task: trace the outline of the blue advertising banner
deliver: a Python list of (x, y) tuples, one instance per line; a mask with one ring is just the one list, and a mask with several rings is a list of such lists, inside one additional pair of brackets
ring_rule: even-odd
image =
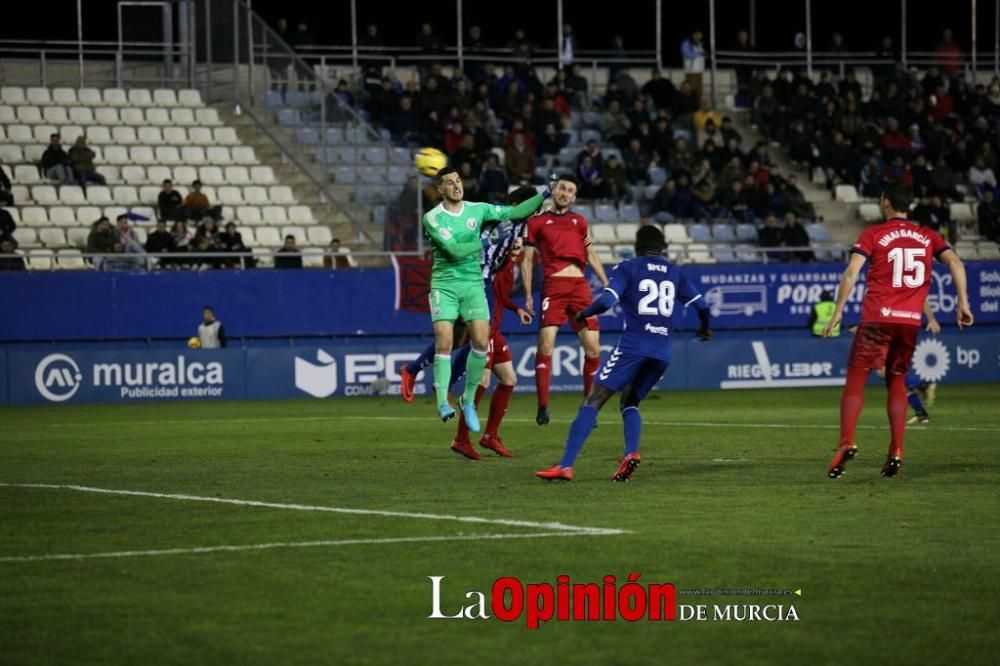
[[(136, 350), (95, 352), (59, 348), (45, 352), (8, 352), (5, 380), (9, 390), (5, 400), (11, 404), (125, 402), (137, 400), (325, 398), (399, 394), (400, 367), (417, 356), (426, 342), (381, 338), (366, 344), (343, 342), (313, 347), (272, 347), (207, 351)], [(707, 344), (683, 335), (674, 340), (673, 363), (658, 388), (697, 389), (791, 388), (842, 385), (851, 338), (848, 334), (836, 339), (813, 338), (804, 332), (762, 333), (721, 333)], [(923, 381), (964, 383), (1000, 381), (1000, 336), (991, 330), (977, 333), (973, 330), (921, 337), (914, 354), (913, 370)], [(552, 356), (552, 391), (582, 392), (583, 351), (572, 336), (561, 336)], [(517, 392), (534, 392), (535, 336), (519, 336), (509, 340), (518, 381)], [(430, 369), (418, 380), (416, 395), (432, 397)], [(613, 348), (614, 336), (606, 335), (602, 353), (605, 358)]]
[(151, 350), (139, 352), (51, 350), (44, 352), (9, 352), (6, 379), (11, 404), (122, 402), (153, 400), (204, 400), (241, 399), (245, 397), (244, 350), (193, 351), (187, 350)]
[(7, 370), (8, 360), (6, 351), (0, 350), (0, 405), (7, 404), (8, 400), (8, 379), (7, 381), (8, 374)]
[[(212, 305), (230, 337), (253, 338), (258, 337), (416, 335), (430, 332), (429, 314), (417, 310), (425, 301), (426, 281), (405, 282), (417, 271), (369, 270), (230, 271), (88, 272), (33, 272), (4, 275), (0, 298), (0, 311), (18, 315), (0, 318), (0, 341), (57, 341), (119, 339), (183, 338), (195, 334), (203, 305)], [(810, 309), (824, 290), (835, 291), (843, 266), (839, 264), (691, 265), (684, 268), (702, 291), (714, 314), (716, 330), (804, 328)], [(978, 324), (1000, 323), (1000, 262), (971, 262), (967, 264), (970, 298)], [(955, 301), (949, 273), (936, 265), (929, 300), (945, 324), (953, 320)], [(849, 300), (848, 320), (858, 315), (865, 285), (862, 279)], [(620, 330), (620, 318), (614, 311), (601, 318), (604, 330)], [(507, 312), (503, 330), (522, 331), (515, 314)], [(697, 322), (690, 311), (678, 325), (693, 331)], [(518, 290), (513, 299), (523, 303), (523, 295)]]

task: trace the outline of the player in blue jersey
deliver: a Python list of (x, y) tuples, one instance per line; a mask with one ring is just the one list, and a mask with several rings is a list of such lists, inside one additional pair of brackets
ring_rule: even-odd
[(535, 473), (538, 477), (549, 480), (572, 480), (575, 460), (595, 424), (598, 412), (617, 391), (622, 393), (620, 407), (624, 426), (625, 454), (612, 478), (616, 481), (628, 481), (640, 462), (638, 450), (641, 427), (639, 404), (665, 373), (671, 360), (671, 338), (675, 311), (679, 316), (682, 306), (695, 305), (701, 323), (696, 335), (701, 341), (709, 340), (712, 335), (709, 325), (709, 309), (695, 285), (686, 278), (680, 268), (661, 256), (666, 246), (664, 235), (657, 226), (641, 226), (636, 235), (636, 258), (618, 264), (612, 271), (609, 284), (600, 297), (575, 316), (579, 319), (602, 313), (617, 303), (621, 306), (626, 325), (615, 348), (597, 375), (595, 384), (571, 425), (563, 457), (555, 466)]

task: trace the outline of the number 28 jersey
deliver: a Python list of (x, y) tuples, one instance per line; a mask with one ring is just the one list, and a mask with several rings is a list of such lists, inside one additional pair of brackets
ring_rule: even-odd
[(922, 311), (932, 280), (932, 260), (951, 248), (937, 232), (924, 227), (919, 227), (904, 218), (890, 218), (884, 222), (869, 226), (861, 233), (851, 251), (868, 258), (867, 286), (862, 308), (861, 322), (866, 323), (888, 323), (920, 326)]
[(619, 351), (670, 362), (671, 356), (670, 337), (673, 331), (673, 319), (675, 314), (681, 316), (684, 308), (702, 297), (695, 285), (687, 279), (679, 267), (662, 257), (643, 256), (621, 262), (612, 269), (606, 290), (615, 295), (622, 310), (625, 327), (618, 344)]

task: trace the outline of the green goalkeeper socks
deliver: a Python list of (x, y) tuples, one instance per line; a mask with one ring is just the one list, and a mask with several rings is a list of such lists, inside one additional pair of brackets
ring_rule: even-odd
[(467, 362), (466, 369), (466, 382), (463, 395), (464, 401), (468, 404), (474, 404), (476, 390), (481, 380), (487, 361), (487, 352), (478, 350), (472, 346)]
[(451, 355), (435, 354), (433, 362), (433, 374), (438, 405), (440, 406), (448, 404), (448, 391), (451, 381)]

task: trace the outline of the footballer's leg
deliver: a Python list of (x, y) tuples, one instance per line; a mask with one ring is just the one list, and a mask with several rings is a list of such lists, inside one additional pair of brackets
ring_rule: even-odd
[(622, 416), (625, 446), (623, 458), (612, 477), (612, 481), (627, 482), (640, 464), (639, 444), (641, 433), (641, 414), (639, 410), (639, 404), (662, 377), (669, 366), (668, 362), (655, 359), (647, 359), (637, 373), (631, 384), (627, 385), (623, 391), (620, 406)]
[(887, 354), (886, 367), (888, 392), (887, 411), (891, 434), (891, 439), (887, 459), (880, 473), (885, 477), (895, 477), (900, 473), (904, 445), (907, 405), (905, 376), (909, 369), (919, 330), (916, 326), (897, 325), (892, 328), (892, 338)]
[[(552, 355), (558, 330), (558, 325), (548, 325), (544, 322), (547, 312), (543, 309), (543, 322), (539, 332), (538, 344), (536, 353), (535, 372), (536, 391), (538, 408), (535, 422), (539, 425), (546, 425), (550, 422), (549, 403), (549, 394), (552, 370)], [(543, 299), (543, 308), (548, 304)]]
[[(578, 337), (584, 349), (583, 380), (583, 391), (584, 397), (588, 396), (592, 387), (596, 373), (600, 365), (600, 341), (598, 316), (593, 316), (582, 322), (576, 322), (575, 317), (571, 318)], [(572, 306), (574, 313), (586, 308), (590, 304), (591, 297), (589, 284), (585, 280), (581, 280), (581, 287)]]
[(480, 432), (480, 425), (477, 412), (476, 393), (483, 375), (487, 360), (489, 337), (489, 328), (488, 321), (484, 319), (472, 319), (468, 325), (471, 344), (467, 363), (465, 388), (459, 403), (469, 430), (473, 432)]
[(424, 349), (418, 357), (408, 364), (403, 365), (400, 371), (401, 383), (401, 396), (404, 401), (408, 403), (412, 403), (414, 396), (414, 386), (416, 378), (420, 372), (432, 365), (435, 354), (435, 343), (431, 343)]
[(855, 457), (858, 451), (855, 440), (856, 426), (864, 404), (864, 388), (872, 368), (885, 368), (885, 360), (888, 350), (889, 337), (878, 325), (862, 324), (858, 328), (853, 341), (848, 362), (847, 376), (840, 403), (840, 437), (838, 447), (828, 469), (828, 476), (832, 479), (840, 478), (843, 474), (846, 463)]
[[(516, 382), (516, 376), (509, 347), (502, 333), (498, 332), (490, 341), (490, 357), (489, 361), (492, 371), (497, 377), (498, 383), (491, 396), (489, 417), (483, 436), (480, 440), (479, 445), (493, 451), (503, 457), (512, 457), (512, 453), (507, 449), (499, 435), (499, 429), (509, 404)], [(489, 382), (489, 372), (484, 374), (484, 382)]]
[(925, 394), (924, 388), (929, 385), (924, 383), (919, 379), (911, 368), (905, 378), (905, 383), (909, 405), (914, 411), (914, 416), (907, 421), (907, 424), (925, 424), (931, 422), (923, 398)]
[(448, 387), (450, 383), (451, 365), (451, 351), (453, 327), (451, 321), (442, 320), (434, 322), (435, 340), (435, 355), (433, 365), (433, 372), (439, 417), (445, 422), (455, 417), (455, 410), (448, 404)]

